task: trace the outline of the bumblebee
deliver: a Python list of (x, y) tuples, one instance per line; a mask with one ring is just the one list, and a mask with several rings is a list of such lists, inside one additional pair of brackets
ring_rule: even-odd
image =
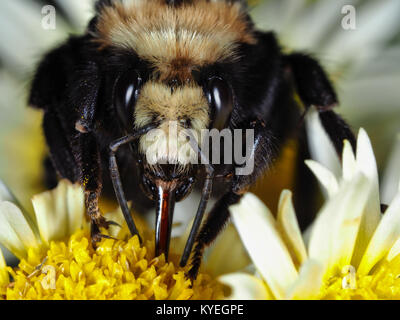
[[(168, 253), (175, 202), (183, 200), (192, 190), (195, 183), (200, 184), (201, 198), (190, 234), (180, 264), (185, 267), (192, 253), (189, 278), (196, 279), (204, 249), (217, 237), (229, 218), (229, 207), (239, 201), (244, 193), (266, 172), (286, 142), (293, 135), (309, 106), (316, 106), (322, 124), (340, 155), (343, 139), (348, 139), (354, 146), (355, 140), (350, 128), (332, 109), (339, 103), (333, 87), (319, 63), (309, 55), (302, 53), (283, 54), (274, 33), (257, 30), (249, 15), (244, 1), (224, 0), (98, 0), (95, 5), (95, 14), (83, 35), (70, 37), (65, 43), (48, 53), (39, 64), (32, 83), (29, 105), (44, 110), (43, 127), (51, 161), (47, 163), (48, 172), (56, 171), (59, 176), (81, 184), (85, 192), (87, 214), (91, 221), (91, 236), (94, 244), (106, 235), (101, 234), (100, 227), (108, 228), (112, 221), (106, 221), (99, 211), (99, 196), (112, 186), (132, 235), (139, 235), (126, 201), (132, 200), (137, 209), (151, 205), (156, 206), (156, 255)], [(177, 133), (190, 129), (196, 134), (205, 129), (230, 130), (251, 129), (255, 135), (250, 148), (254, 169), (249, 175), (238, 175), (237, 170), (241, 164), (194, 164), (184, 156), (179, 145), (171, 154), (165, 147), (170, 142), (167, 134), (154, 139), (149, 144), (148, 134), (154, 129), (168, 133), (170, 121), (177, 123)], [(213, 188), (218, 198), (204, 222), (203, 218)], [(203, 157), (200, 141), (195, 139), (194, 154)]]

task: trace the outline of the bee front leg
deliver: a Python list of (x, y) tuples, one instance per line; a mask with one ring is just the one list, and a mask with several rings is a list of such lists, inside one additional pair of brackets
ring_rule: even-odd
[(116, 156), (118, 149), (122, 146), (130, 143), (138, 139), (138, 138), (157, 126), (157, 124), (150, 124), (134, 132), (111, 143), (109, 147), (110, 151), (109, 162), (109, 168), (110, 174), (114, 189), (116, 195), (123, 214), (128, 226), (128, 227), (133, 237), (136, 234), (141, 242), (140, 236), (133, 219), (130, 213), (125, 195), (121, 181)]
[(105, 219), (102, 215), (99, 208), (99, 199), (102, 187), (101, 173), (100, 156), (96, 140), (92, 133), (78, 135), (77, 141), (78, 153), (77, 161), (79, 165), (80, 173), (80, 182), (84, 189), (85, 195), (85, 202), (88, 216), (91, 221), (91, 238), (93, 247), (95, 247), (97, 242), (101, 241), (102, 238), (112, 238), (101, 233), (100, 228), (102, 227), (108, 229), (109, 226), (114, 223)]
[(123, 145), (133, 141), (138, 137), (134, 135), (129, 135), (113, 142), (110, 147), (109, 170), (115, 193), (117, 197), (120, 207), (132, 236), (137, 235), (139, 238), (140, 242), (142, 241), (136, 226), (130, 212), (123, 188), (121, 180), (117, 161), (116, 154), (119, 148)]
[(349, 125), (342, 119), (340, 115), (336, 114), (333, 110), (339, 104), (336, 93), (330, 80), (318, 61), (307, 55), (302, 53), (293, 53), (284, 57), (294, 81), (298, 93), (302, 101), (306, 107), (315, 106), (319, 113), (319, 117), (323, 126), (334, 146), (339, 157), (342, 155), (343, 144), (343, 140), (346, 139), (350, 142), (354, 150), (356, 149), (356, 139)]
[(230, 217), (228, 208), (232, 205), (238, 203), (243, 196), (232, 191), (229, 191), (220, 198), (214, 206), (209, 214), (198, 235), (197, 234), (196, 243), (191, 261), (191, 267), (186, 276), (193, 281), (197, 278), (198, 272), (200, 267), (204, 249), (212, 243), (223, 229), (229, 218)]
[(255, 120), (244, 124), (240, 127), (254, 130), (254, 141), (252, 145), (249, 160), (254, 163), (254, 170), (248, 175), (236, 175), (236, 169), (241, 168), (237, 164), (231, 173), (233, 178), (229, 191), (222, 196), (216, 203), (209, 214), (205, 222), (202, 226), (197, 236), (194, 250), (191, 262), (191, 267), (186, 276), (192, 280), (196, 279), (200, 267), (204, 249), (212, 243), (223, 229), (230, 216), (229, 211), (229, 207), (234, 204), (238, 203), (243, 195), (267, 169), (276, 155), (277, 146), (272, 144), (272, 135), (270, 131), (261, 120)]
[[(199, 147), (197, 143), (193, 143), (192, 147), (195, 152), (199, 154), (201, 158), (203, 163), (206, 163), (205, 168), (206, 175), (205, 180), (203, 187), (201, 198), (193, 224), (181, 258), (180, 265), (182, 268), (186, 265), (193, 247), (196, 237), (202, 221), (209, 200), (211, 195), (213, 183), (214, 175), (214, 167), (209, 162), (209, 160)], [(195, 141), (194, 139), (190, 139), (191, 137), (189, 136), (189, 141)]]

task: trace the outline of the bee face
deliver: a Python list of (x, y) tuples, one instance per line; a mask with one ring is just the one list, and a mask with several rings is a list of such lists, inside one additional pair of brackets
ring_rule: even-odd
[[(195, 155), (182, 134), (187, 129), (194, 129), (196, 139), (200, 136), (200, 130), (213, 126), (221, 129), (226, 126), (233, 108), (233, 94), (229, 83), (219, 74), (203, 72), (203, 70), (217, 64), (233, 62), (238, 58), (237, 51), (238, 43), (254, 44), (255, 40), (249, 28), (240, 4), (223, 1), (209, 1), (201, 0), (174, 7), (169, 5), (164, 1), (154, 0), (144, 1), (136, 0), (117, 2), (100, 10), (97, 28), (97, 40), (105, 46), (121, 49), (128, 53), (134, 53), (143, 64), (149, 66), (146, 78), (139, 70), (128, 71), (116, 81), (116, 100), (117, 112), (126, 128), (133, 130), (141, 128), (150, 123), (158, 122), (158, 128), (162, 133), (150, 140), (147, 135), (141, 138), (139, 150), (151, 164), (166, 163), (177, 165), (177, 171), (186, 172)], [(201, 75), (195, 78), (194, 74)], [(176, 142), (170, 141), (177, 138)]]
[(156, 124), (155, 129), (143, 136), (139, 141), (139, 150), (150, 168), (157, 170), (159, 164), (174, 164), (175, 172), (184, 172), (190, 169), (191, 164), (197, 163), (197, 156), (188, 141), (189, 134), (197, 144), (201, 145), (204, 130), (214, 128), (221, 130), (228, 126), (234, 105), (234, 96), (230, 84), (218, 75), (209, 76), (199, 82), (193, 82), (183, 85), (175, 86), (154, 80), (147, 80), (145, 83), (137, 70), (127, 72), (118, 78), (114, 93), (114, 105), (120, 121), (128, 132)]
[(135, 127), (140, 128), (150, 123), (154, 122), (158, 123), (158, 131), (152, 137), (148, 134), (140, 139), (140, 151), (146, 156), (147, 162), (152, 164), (165, 163), (177, 165), (177, 171), (184, 171), (193, 161), (196, 155), (191, 148), (186, 139), (185, 130), (190, 129), (196, 132), (196, 137), (199, 137), (202, 129), (208, 128), (209, 122), (209, 105), (206, 99), (202, 88), (197, 85), (190, 85), (180, 86), (175, 88), (159, 82), (149, 81), (142, 88), (134, 113)]

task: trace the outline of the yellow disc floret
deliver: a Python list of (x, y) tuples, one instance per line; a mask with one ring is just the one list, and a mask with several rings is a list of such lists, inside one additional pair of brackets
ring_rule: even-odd
[(30, 251), (27, 259), (20, 262), (18, 268), (7, 268), (12, 277), (12, 282), (6, 287), (0, 288), (0, 298), (7, 299), (137, 299), (145, 300), (152, 299), (214, 299), (223, 298), (222, 286), (205, 274), (200, 274), (194, 283), (184, 277), (187, 268), (176, 267), (179, 256), (170, 253), (170, 261), (166, 262), (163, 255), (155, 258), (151, 249), (154, 245), (151, 241), (147, 241), (145, 246), (141, 246), (136, 236), (128, 240), (119, 240), (105, 239), (100, 242), (95, 251), (90, 244), (90, 238), (87, 231), (79, 230), (69, 238), (67, 242), (51, 242), (48, 250), (42, 253)]
[[(387, 300), (391, 299), (398, 300), (400, 296), (400, 255), (394, 259), (389, 262), (389, 261), (385, 259), (381, 261), (379, 265), (368, 275), (360, 276), (355, 273), (353, 276), (349, 274), (344, 277), (342, 276), (335, 276), (328, 280), (324, 289), (322, 290), (320, 298), (325, 299), (352, 300), (368, 300), (383, 299)], [(354, 279), (349, 278), (354, 277)]]

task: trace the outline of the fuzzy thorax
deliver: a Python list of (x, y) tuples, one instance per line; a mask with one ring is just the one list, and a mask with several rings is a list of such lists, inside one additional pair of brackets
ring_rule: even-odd
[(182, 169), (189, 164), (196, 162), (196, 154), (191, 147), (187, 139), (187, 130), (191, 130), (193, 136), (198, 143), (201, 135), (201, 130), (208, 128), (210, 120), (208, 103), (204, 95), (202, 88), (198, 86), (190, 85), (184, 86), (171, 90), (171, 87), (158, 82), (154, 82), (150, 81), (143, 86), (135, 110), (135, 127), (140, 128), (152, 122), (158, 122), (160, 123), (157, 129), (151, 131), (140, 139), (140, 152), (146, 156), (147, 162), (151, 165), (164, 163), (175, 164)]
[(116, 3), (112, 6), (105, 7), (100, 13), (97, 28), (98, 41), (105, 46), (113, 46), (134, 51), (140, 58), (149, 62), (159, 71), (161, 80), (176, 78), (184, 81), (191, 77), (191, 72), (194, 67), (210, 64), (217, 62), (236, 59), (236, 50), (238, 43), (255, 43), (255, 40), (246, 20), (246, 13), (240, 4), (221, 1), (213, 1), (197, 0), (188, 5), (173, 7), (166, 5), (165, 0), (130, 0)]

